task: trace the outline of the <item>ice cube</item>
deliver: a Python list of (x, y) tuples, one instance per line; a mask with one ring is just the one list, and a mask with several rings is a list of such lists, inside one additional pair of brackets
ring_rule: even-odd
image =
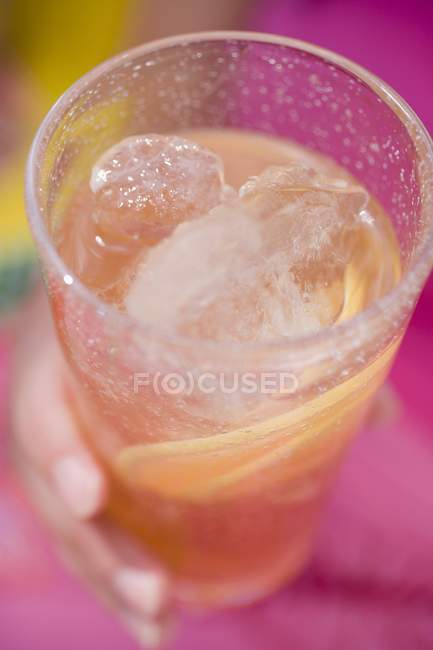
[(163, 325), (185, 335), (215, 340), (265, 340), (318, 329), (321, 323), (314, 305), (304, 300), (291, 272), (287, 252), (269, 250), (268, 230), (265, 223), (239, 201), (231, 201), (211, 211), (206, 217), (178, 226), (172, 235), (150, 251), (146, 259), (139, 267), (130, 288), (125, 302), (126, 310), (137, 319), (148, 324)]
[(238, 277), (230, 277), (224, 290), (219, 296), (214, 295), (207, 308), (196, 321), (189, 324), (188, 334), (201, 338), (209, 338), (214, 340), (253, 341), (269, 340), (318, 330), (321, 325), (315, 306), (304, 300), (301, 290), (296, 283), (287, 263), (287, 256), (282, 252), (268, 256), (265, 251), (266, 244), (263, 240), (259, 254), (248, 269), (244, 268)]
[(107, 150), (94, 165), (91, 175), (90, 186), (95, 196), (93, 217), (103, 236), (108, 234), (111, 239), (118, 237), (132, 237), (153, 243), (170, 232), (176, 224), (201, 216), (220, 203), (228, 189), (224, 184), (223, 165), (221, 159), (209, 149), (179, 136), (149, 134), (128, 137)]
[(344, 271), (350, 250), (350, 238), (356, 230), (360, 210), (364, 208), (368, 198), (364, 190), (344, 180), (326, 178), (305, 167), (269, 167), (262, 175), (247, 182), (240, 191), (241, 198), (227, 203), (213, 210), (205, 217), (179, 226), (171, 236), (151, 251), (145, 261), (140, 264), (125, 301), (126, 310), (137, 319), (150, 324), (165, 326), (185, 335), (214, 340), (266, 340), (312, 332), (335, 321), (344, 306)]
[(282, 250), (289, 254), (289, 266), (298, 287), (311, 305), (316, 305), (322, 325), (334, 322), (342, 311), (345, 298), (344, 278), (347, 265), (353, 255), (357, 240), (365, 226), (362, 217), (369, 200), (367, 191), (346, 178), (330, 178), (304, 166), (268, 167), (260, 176), (251, 179), (239, 190), (244, 204), (259, 215), (267, 225), (270, 250)]
[(184, 332), (197, 326), (202, 316), (225, 291), (232, 276), (242, 282), (260, 253), (262, 243), (261, 239), (260, 222), (237, 202), (232, 202), (213, 209), (204, 217), (178, 226), (172, 235), (150, 250), (147, 256), (138, 268), (125, 301), (126, 309), (131, 315), (150, 324), (163, 324), (169, 327), (175, 324), (176, 328)]
[(324, 257), (341, 259), (346, 253), (344, 246), (339, 246), (339, 240), (358, 225), (360, 212), (367, 206), (368, 194), (362, 187), (350, 183), (346, 180), (329, 178), (318, 173), (313, 169), (300, 165), (292, 166), (270, 166), (259, 176), (250, 179), (239, 189), (239, 194), (244, 204), (267, 221), (270, 232), (268, 236), (272, 246), (285, 250), (290, 249), (292, 265), (302, 262), (304, 266), (316, 261), (323, 261)]

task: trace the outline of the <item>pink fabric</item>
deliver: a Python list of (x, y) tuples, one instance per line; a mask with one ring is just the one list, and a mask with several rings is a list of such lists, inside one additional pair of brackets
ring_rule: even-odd
[(433, 102), (433, 41), (431, 34), (433, 19), (433, 3), (429, 0), (417, 0), (410, 2), (403, 0), (365, 0), (361, 2), (357, 0), (267, 0), (256, 3), (257, 7), (251, 18), (249, 27), (254, 30), (276, 33), (311, 42), (342, 54), (374, 72), (394, 88), (410, 103), (429, 129), (433, 131), (433, 114), (431, 109)]
[[(350, 452), (334, 490), (316, 544), (316, 552), (309, 567), (295, 585), (289, 586), (265, 602), (237, 611), (197, 619), (184, 618), (173, 650), (264, 650), (344, 650), (430, 650), (433, 646), (433, 402), (431, 398), (433, 346), (433, 286), (431, 282), (423, 296), (391, 377), (405, 407), (397, 422), (384, 429), (362, 433)], [(89, 650), (99, 646), (107, 650), (131, 650), (137, 647), (117, 624), (55, 561), (47, 536), (40, 528), (2, 460), (0, 434), (0, 650)], [(380, 0), (360, 2), (353, 0), (269, 0), (258, 5), (249, 27), (281, 33), (316, 42), (351, 57), (389, 81), (411, 103), (429, 126), (433, 127), (433, 42), (431, 35), (433, 4), (428, 0), (411, 3)], [(0, 394), (5, 395), (6, 353), (0, 351)], [(5, 431), (4, 409), (0, 414), (0, 433)]]

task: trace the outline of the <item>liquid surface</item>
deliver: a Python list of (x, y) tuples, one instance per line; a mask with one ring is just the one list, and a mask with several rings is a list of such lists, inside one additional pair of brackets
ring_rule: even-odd
[(133, 136), (110, 148), (95, 164), (89, 184), (75, 195), (59, 233), (59, 248), (64, 259), (78, 277), (104, 299), (146, 324), (165, 328), (184, 335), (217, 340), (264, 340), (306, 333), (350, 318), (394, 286), (400, 274), (398, 250), (390, 223), (381, 208), (368, 193), (333, 162), (290, 143), (250, 133), (211, 130), (189, 132), (180, 136)]

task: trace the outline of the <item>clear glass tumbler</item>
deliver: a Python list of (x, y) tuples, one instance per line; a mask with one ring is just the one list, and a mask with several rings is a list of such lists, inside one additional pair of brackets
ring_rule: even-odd
[[(399, 96), (375, 76), (333, 53), (298, 41), (254, 33), (206, 33), (172, 38), (140, 46), (103, 64), (78, 81), (54, 106), (38, 132), (29, 158), (26, 189), (29, 218), (40, 254), (45, 282), (61, 346), (76, 382), (72, 408), (86, 442), (106, 471), (111, 490), (106, 515), (143, 544), (171, 572), (180, 602), (195, 606), (222, 606), (255, 600), (298, 573), (309, 555), (323, 500), (347, 445), (389, 369), (433, 261), (433, 144), (416, 116)], [(58, 254), (55, 240), (70, 199), (89, 175), (96, 158), (112, 144), (131, 134), (175, 132), (203, 127), (240, 129), (280, 136), (333, 158), (363, 184), (382, 205), (392, 221), (400, 248), (402, 275), (397, 286), (352, 319), (316, 333), (267, 343), (218, 343), (172, 335), (167, 323), (148, 328), (103, 302), (77, 279)], [(257, 375), (279, 372), (296, 379), (296, 388), (275, 399), (260, 393), (245, 401), (238, 392), (202, 396), (195, 387), (185, 390), (188, 381), (208, 372), (230, 377), (251, 371)], [(210, 399), (221, 406), (220, 417), (208, 409)], [(157, 384), (165, 380), (165, 391)]]

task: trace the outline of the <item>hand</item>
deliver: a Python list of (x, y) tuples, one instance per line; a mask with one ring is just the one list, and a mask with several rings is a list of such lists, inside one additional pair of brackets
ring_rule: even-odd
[(32, 327), (18, 343), (12, 404), (13, 447), (15, 462), (29, 488), (29, 493), (58, 540), (60, 550), (73, 569), (120, 617), (139, 640), (149, 647), (158, 647), (166, 634), (169, 620), (169, 582), (161, 569), (153, 564), (130, 539), (101, 516), (106, 496), (106, 487), (104, 475), (79, 437), (65, 399), (67, 369), (50, 324), (47, 306), (39, 296), (30, 309), (31, 313), (22, 316), (20, 321), (26, 325), (31, 321)]
[[(54, 335), (45, 302), (39, 295), (29, 312), (14, 322), (16, 328), (21, 324), (25, 329), (30, 321), (33, 327), (19, 338), (12, 409), (15, 457), (16, 463), (29, 487), (30, 494), (58, 540), (63, 555), (73, 569), (118, 615), (138, 639), (148, 646), (156, 648), (167, 634), (170, 616), (170, 584), (161, 569), (153, 565), (134, 544), (117, 529), (99, 516), (103, 510), (106, 494), (106, 487), (103, 474), (80, 439), (67, 405), (64, 391), (67, 375), (67, 369)], [(371, 414), (370, 424), (380, 425), (387, 421), (395, 408), (394, 401), (386, 391), (378, 399)]]

